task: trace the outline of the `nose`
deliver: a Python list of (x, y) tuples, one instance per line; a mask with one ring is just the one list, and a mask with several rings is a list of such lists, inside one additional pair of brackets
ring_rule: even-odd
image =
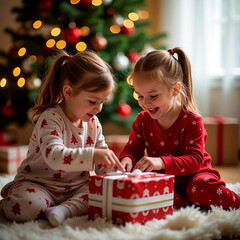
[(146, 98), (145, 99), (144, 97), (142, 102), (145, 106), (146, 105), (150, 104), (150, 100)]
[(97, 113), (101, 112), (103, 104), (102, 103), (97, 105), (96, 104), (95, 110)]

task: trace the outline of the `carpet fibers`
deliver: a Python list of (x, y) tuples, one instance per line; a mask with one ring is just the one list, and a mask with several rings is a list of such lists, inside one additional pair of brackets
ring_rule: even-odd
[[(213, 207), (211, 211), (205, 212), (200, 211), (198, 208), (188, 207), (174, 212), (172, 216), (168, 216), (166, 220), (153, 220), (148, 222), (144, 225), (138, 224), (128, 224), (125, 226), (117, 226), (108, 221), (99, 218), (94, 221), (88, 221), (87, 216), (70, 218), (65, 221), (60, 227), (52, 228), (46, 220), (33, 221), (24, 223), (9, 222), (0, 215), (0, 240), (40, 240), (44, 239), (51, 240), (86, 240), (123, 240), (127, 239), (136, 240), (155, 240), (159, 239), (164, 240), (204, 240), (240, 237), (240, 209), (231, 211), (225, 211), (220, 208)], [(0, 177), (0, 189), (8, 182), (12, 180), (13, 176), (7, 176), (3, 177)], [(228, 187), (240, 195), (240, 181), (235, 184), (228, 184)]]

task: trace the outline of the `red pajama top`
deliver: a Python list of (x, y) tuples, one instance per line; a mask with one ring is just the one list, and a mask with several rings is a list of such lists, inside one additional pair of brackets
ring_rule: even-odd
[(194, 113), (187, 113), (182, 110), (174, 123), (167, 130), (162, 130), (159, 126), (157, 120), (152, 119), (150, 115), (145, 111), (139, 113), (133, 124), (128, 143), (125, 146), (120, 156), (120, 159), (124, 157), (130, 157), (134, 164), (144, 156), (144, 151), (146, 150), (149, 157), (161, 157), (165, 164), (165, 173), (175, 175), (175, 180), (180, 183), (185, 181), (198, 173), (205, 172), (210, 172), (215, 174), (220, 178), (218, 171), (212, 168), (210, 155), (205, 150), (205, 143), (207, 138), (207, 134), (203, 124), (202, 118), (198, 115)]

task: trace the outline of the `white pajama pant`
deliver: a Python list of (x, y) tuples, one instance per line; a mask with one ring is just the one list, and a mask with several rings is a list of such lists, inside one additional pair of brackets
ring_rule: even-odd
[(44, 213), (47, 208), (58, 205), (65, 206), (71, 213), (72, 217), (82, 215), (87, 213), (88, 207), (88, 185), (85, 185), (77, 189), (72, 191), (62, 187), (63, 191), (54, 191), (44, 185), (33, 182), (27, 181), (18, 182), (11, 186), (8, 192), (8, 196), (4, 197), (0, 202), (0, 212), (8, 219), (14, 221), (20, 221), (18, 222), (33, 220), (40, 218)]

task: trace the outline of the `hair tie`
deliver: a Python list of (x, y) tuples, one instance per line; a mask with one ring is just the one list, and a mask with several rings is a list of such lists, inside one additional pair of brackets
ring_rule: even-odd
[(67, 58), (68, 62), (72, 57), (72, 55), (69, 55)]
[(172, 55), (174, 55), (174, 51), (172, 49), (168, 49), (170, 50), (166, 50)]

